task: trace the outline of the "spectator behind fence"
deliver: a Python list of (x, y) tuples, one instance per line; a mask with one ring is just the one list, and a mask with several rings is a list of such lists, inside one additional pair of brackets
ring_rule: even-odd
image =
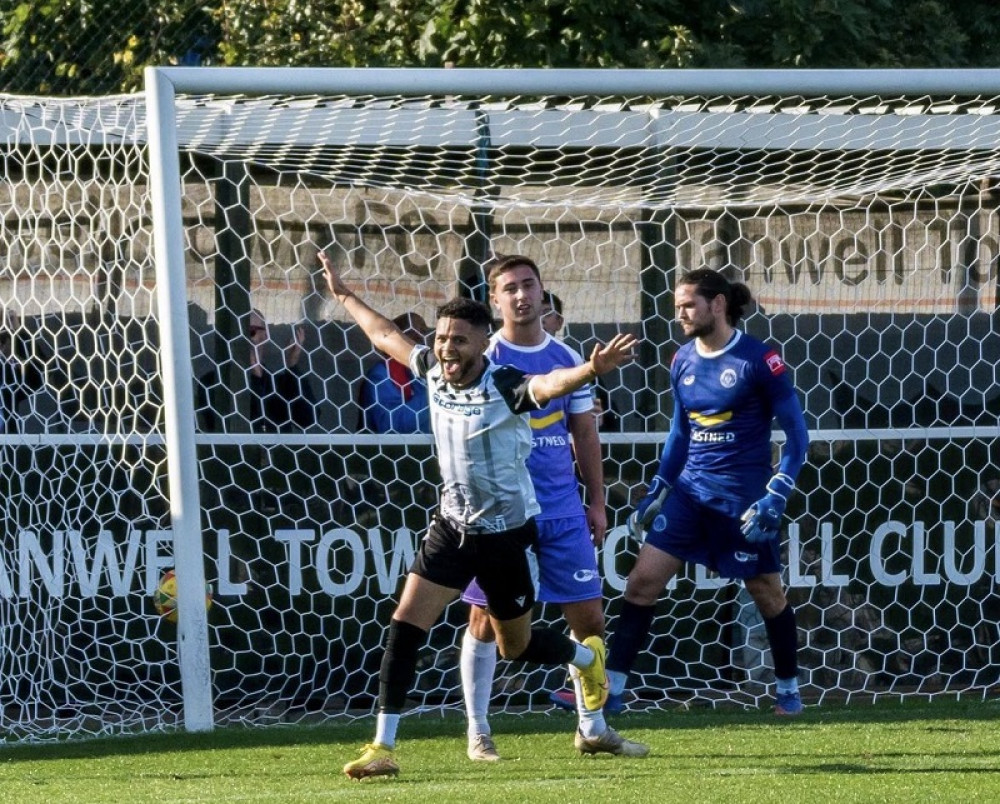
[(5, 314), (0, 330), (0, 434), (16, 429), (13, 424), (18, 402), (18, 390), (23, 386), (23, 371), (21, 365), (13, 356), (14, 330), (12, 319)]
[[(304, 328), (300, 325), (294, 328), (292, 342), (283, 349), (284, 367), (273, 372), (264, 365), (264, 348), (270, 340), (268, 326), (261, 312), (253, 310), (248, 317), (246, 335), (251, 342), (249, 364), (246, 368), (247, 385), (251, 392), (249, 417), (252, 432), (288, 432), (313, 426), (316, 421), (316, 401), (311, 386), (299, 367), (304, 339)], [(218, 366), (199, 376), (196, 386), (196, 407), (204, 432), (218, 432), (222, 430), (221, 418), (211, 403), (212, 389), (222, 385)]]
[(0, 313), (0, 434), (17, 432), (21, 430), (21, 418), (19, 408), (33, 393), (42, 387), (44, 378), (35, 361), (30, 360), (30, 346), (26, 341), (19, 317), (14, 313), (5, 310)]
[[(361, 423), (362, 429), (375, 433), (430, 433), (430, 426), (427, 387), (423, 379), (415, 376), (409, 367), (380, 352), (381, 359), (367, 370), (363, 379), (360, 393)], [(425, 344), (430, 329), (423, 318), (418, 314), (410, 312), (395, 317), (392, 321), (404, 334), (416, 343)]]
[(544, 289), (542, 298), (541, 315), (542, 329), (553, 337), (558, 337), (564, 323), (562, 300), (556, 294)]
[(594, 414), (597, 420), (598, 430), (604, 432), (619, 432), (622, 428), (621, 417), (610, 397), (610, 392), (599, 383), (595, 383), (594, 388), (595, 401)]

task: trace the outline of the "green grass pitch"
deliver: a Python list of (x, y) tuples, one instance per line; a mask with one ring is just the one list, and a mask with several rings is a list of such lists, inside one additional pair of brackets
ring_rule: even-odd
[(619, 715), (611, 723), (627, 736), (649, 743), (653, 751), (647, 759), (578, 756), (571, 745), (575, 718), (567, 713), (494, 716), (494, 735), (504, 759), (499, 763), (472, 763), (465, 758), (464, 720), (456, 713), (404, 718), (397, 754), (403, 770), (398, 778), (351, 782), (339, 770), (371, 736), (373, 721), (305, 727), (229, 728), (201, 734), (174, 733), (68, 743), (0, 746), (0, 802), (73, 802), (422, 802), (476, 804), (499, 802), (571, 804), (666, 802), (853, 802), (1000, 801), (1000, 702), (942, 700), (931, 702), (812, 706), (801, 717), (784, 720), (763, 711), (690, 710)]

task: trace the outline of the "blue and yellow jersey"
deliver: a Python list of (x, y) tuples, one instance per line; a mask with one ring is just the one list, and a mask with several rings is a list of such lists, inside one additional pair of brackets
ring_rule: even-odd
[(695, 498), (715, 508), (738, 516), (764, 493), (765, 486), (772, 473), (772, 424), (775, 404), (795, 392), (786, 366), (777, 350), (738, 330), (725, 348), (715, 353), (700, 353), (694, 340), (678, 349), (671, 366), (671, 383), (680, 415), (674, 417), (687, 429), (688, 451), (686, 463), (676, 483)]
[[(580, 495), (568, 429), (568, 418), (571, 414), (588, 412), (593, 409), (592, 387), (587, 385), (569, 395), (549, 402), (544, 408), (530, 412), (532, 447), (527, 463), (541, 512), (535, 519), (549, 519), (580, 515), (584, 511)], [(581, 357), (561, 341), (547, 335), (541, 344), (531, 347), (517, 346), (504, 339), (500, 333), (495, 333), (486, 354), (497, 364), (514, 366), (530, 375), (547, 373), (556, 368), (573, 367), (583, 362)]]

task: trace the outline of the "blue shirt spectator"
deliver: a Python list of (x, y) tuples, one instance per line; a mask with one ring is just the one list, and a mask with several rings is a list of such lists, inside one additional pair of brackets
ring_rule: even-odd
[[(397, 433), (406, 434), (431, 432), (429, 413), (427, 385), (423, 379), (416, 377), (406, 365), (384, 356), (380, 361), (370, 367), (363, 377), (360, 394), (360, 403), (362, 410), (362, 429), (376, 433)], [(392, 320), (407, 336), (419, 343), (424, 343), (430, 330), (423, 318), (415, 313), (405, 313)]]

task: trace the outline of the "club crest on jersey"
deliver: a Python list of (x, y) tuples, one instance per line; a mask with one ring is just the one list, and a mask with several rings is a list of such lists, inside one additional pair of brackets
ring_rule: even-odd
[(737, 381), (737, 376), (735, 371), (730, 368), (726, 368), (720, 376), (720, 384), (725, 388), (731, 388), (735, 386)]
[(776, 351), (770, 351), (765, 355), (764, 359), (772, 375), (777, 376), (785, 372), (786, 366), (781, 357)]

